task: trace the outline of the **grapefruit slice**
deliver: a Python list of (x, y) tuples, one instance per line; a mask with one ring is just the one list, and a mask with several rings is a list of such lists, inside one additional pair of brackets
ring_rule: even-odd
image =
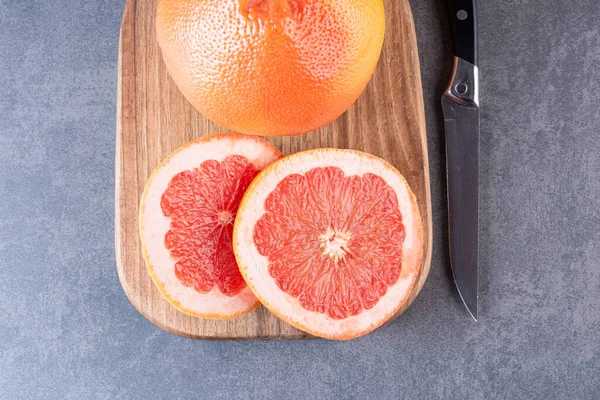
[(262, 138), (237, 134), (217, 134), (198, 139), (185, 145), (174, 152), (159, 165), (150, 177), (143, 193), (140, 206), (139, 227), (143, 255), (149, 274), (165, 299), (178, 309), (188, 314), (204, 318), (225, 319), (233, 318), (250, 312), (260, 304), (241, 276), (232, 249), (232, 238), (233, 224), (240, 201), (247, 187), (261, 169), (283, 155), (273, 146)]
[(404, 177), (385, 160), (354, 150), (318, 149), (302, 152), (283, 158), (267, 167), (253, 180), (240, 204), (233, 232), (233, 248), (242, 275), (261, 303), (282, 320), (310, 334), (331, 339), (351, 339), (372, 331), (393, 317), (407, 300), (419, 275), (423, 250), (422, 226), (416, 199)]

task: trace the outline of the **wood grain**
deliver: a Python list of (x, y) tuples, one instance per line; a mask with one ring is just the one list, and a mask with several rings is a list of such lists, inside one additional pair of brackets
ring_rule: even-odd
[[(305, 338), (309, 336), (280, 321), (262, 307), (244, 317), (229, 321), (214, 321), (195, 318), (179, 312), (163, 299), (148, 275), (142, 257), (137, 225), (139, 200), (148, 176), (164, 157), (183, 144), (193, 139), (210, 133), (227, 131), (201, 115), (186, 101), (168, 75), (155, 39), (154, 22), (157, 0), (127, 0), (122, 21), (119, 51), (116, 167), (115, 234), (118, 275), (126, 294), (135, 307), (149, 320), (166, 331), (191, 338), (214, 339), (252, 339)], [(283, 153), (288, 154), (301, 150), (320, 147), (332, 147), (357, 149), (377, 155), (391, 162), (407, 179), (418, 199), (425, 236), (425, 254), (419, 281), (411, 296), (411, 303), (422, 288), (430, 267), (432, 233), (428, 159), (420, 71), (413, 20), (408, 0), (385, 0), (386, 18), (386, 35), (382, 55), (375, 73), (364, 93), (348, 111), (334, 122), (313, 132), (295, 137), (269, 138)]]

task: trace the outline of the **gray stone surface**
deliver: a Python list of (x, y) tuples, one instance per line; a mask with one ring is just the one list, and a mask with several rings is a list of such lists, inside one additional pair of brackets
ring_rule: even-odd
[(199, 342), (170, 335), (153, 326), (131, 307), (119, 284), (114, 263), (113, 220), (116, 75), (118, 32), (124, 0), (0, 0), (0, 299), (0, 399), (148, 399), (153, 398), (260, 399), (436, 399), (597, 399), (600, 392), (600, 110), (600, 1), (536, 0), (480, 1), (482, 131), (481, 312), (479, 324), (469, 319), (451, 282), (447, 256), (443, 152), (439, 96), (449, 77), (450, 47), (442, 0), (412, 0), (421, 57), (430, 150), (435, 236), (431, 274), (420, 297), (401, 319), (356, 341)]

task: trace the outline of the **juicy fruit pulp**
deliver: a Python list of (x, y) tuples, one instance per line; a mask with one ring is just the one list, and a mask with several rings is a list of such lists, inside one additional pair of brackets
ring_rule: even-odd
[(177, 260), (174, 267), (176, 276), (183, 285), (191, 287), (202, 293), (207, 293), (216, 285), (223, 294), (230, 296), (238, 294), (246, 285), (239, 271), (233, 252), (231, 243), (234, 219), (241, 199), (248, 186), (259, 170), (242, 156), (233, 155), (220, 162), (213, 160), (204, 161), (198, 168), (181, 172), (172, 179), (161, 199), (161, 207), (164, 215), (172, 220), (170, 229), (165, 236), (165, 245), (173, 259)]
[(341, 319), (358, 314), (365, 309), (371, 309), (387, 291), (388, 286), (395, 284), (399, 279), (405, 233), (396, 195), (393, 190), (381, 177), (371, 174), (345, 176), (341, 169), (334, 167), (314, 168), (304, 174), (292, 174), (283, 179), (266, 199), (265, 213), (255, 225), (253, 237), (258, 252), (269, 259), (269, 273), (281, 290), (296, 298), (306, 310), (327, 314), (330, 318)]
[(327, 124), (347, 110), (363, 91), (375, 69), (383, 43), (385, 25), (383, 0), (160, 0), (157, 11), (157, 38), (168, 71), (183, 94), (194, 107), (211, 120), (232, 130), (246, 133), (277, 136), (305, 133)]

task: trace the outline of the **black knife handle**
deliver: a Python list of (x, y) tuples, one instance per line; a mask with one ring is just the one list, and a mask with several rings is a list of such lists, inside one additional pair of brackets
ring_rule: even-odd
[(454, 50), (454, 55), (472, 64), (477, 66), (478, 62), (477, 35), (477, 25), (476, 0), (449, 0), (449, 11), (453, 34)]

